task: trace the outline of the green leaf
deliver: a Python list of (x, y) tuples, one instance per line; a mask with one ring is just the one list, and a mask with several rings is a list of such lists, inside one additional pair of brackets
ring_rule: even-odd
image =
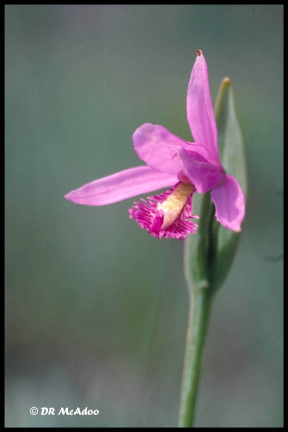
[[(195, 194), (193, 198), (193, 214), (200, 216), (198, 229), (196, 234), (191, 235), (185, 240), (184, 251), (184, 271), (189, 290), (195, 290), (198, 288), (207, 288), (209, 284), (206, 268), (206, 249), (205, 230), (200, 228), (205, 224), (206, 218), (202, 210), (204, 206), (204, 198), (206, 198), (206, 194)], [(204, 217), (202, 219), (202, 213)]]
[(229, 78), (224, 78), (220, 86), (216, 100), (215, 107), (215, 115), (218, 132), (218, 147), (222, 164), (226, 172), (234, 176), (239, 183), (245, 196), (247, 195), (247, 180), (245, 155), (242, 135), (236, 116), (234, 98), (231, 82)]
[[(231, 82), (229, 78), (224, 78), (221, 84), (216, 101), (215, 108), (215, 114), (218, 132), (218, 143), (221, 161), (225, 171), (235, 177), (239, 183), (246, 198), (247, 196), (247, 179), (245, 153), (242, 135), (237, 119), (235, 110), (234, 97)], [(235, 232), (224, 228), (222, 225), (215, 221), (214, 225), (218, 224), (217, 243), (215, 253), (216, 261), (213, 270), (213, 283), (215, 288), (219, 288), (223, 283), (228, 274), (233, 261), (241, 234)]]
[[(217, 289), (222, 285), (230, 270), (235, 254), (238, 245), (240, 234), (225, 228), (216, 221), (215, 214), (215, 208), (209, 192), (203, 195), (195, 194), (193, 202), (193, 213), (200, 216), (198, 232), (194, 235), (192, 235), (186, 240), (184, 262), (185, 272), (188, 283), (192, 290), (203, 287), (209, 287), (209, 291), (214, 294)], [(220, 158), (225, 171), (235, 177), (241, 186), (245, 197), (247, 192), (247, 185), (246, 166), (243, 142), (240, 128), (236, 117), (233, 93), (231, 83), (229, 78), (225, 78), (221, 83), (215, 105), (215, 114), (218, 132), (218, 145), (220, 154)]]

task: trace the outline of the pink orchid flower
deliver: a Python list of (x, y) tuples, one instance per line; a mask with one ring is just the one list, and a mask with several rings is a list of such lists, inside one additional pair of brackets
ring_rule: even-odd
[(97, 206), (111, 204), (141, 194), (147, 193), (164, 187), (173, 186), (166, 192), (135, 203), (129, 211), (130, 217), (135, 219), (141, 227), (146, 229), (152, 236), (160, 238), (164, 237), (182, 239), (197, 231), (197, 224), (189, 219), (198, 217), (192, 215), (192, 197), (195, 192), (202, 193), (209, 191), (216, 208), (216, 219), (226, 228), (237, 232), (241, 231), (241, 223), (245, 214), (245, 199), (239, 183), (233, 176), (226, 174), (220, 162), (217, 141), (217, 129), (210, 92), (207, 65), (201, 50), (196, 50), (197, 56), (192, 71), (188, 87), (187, 100), (187, 118), (195, 142), (187, 142), (171, 133), (164, 127), (147, 123), (138, 128), (133, 135), (133, 142), (136, 153), (147, 165), (134, 167), (91, 182), (65, 195), (66, 199), (78, 204)]

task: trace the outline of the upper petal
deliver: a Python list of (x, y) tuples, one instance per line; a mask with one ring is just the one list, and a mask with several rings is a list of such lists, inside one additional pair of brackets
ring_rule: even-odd
[(190, 181), (194, 184), (196, 189), (198, 193), (204, 193), (210, 190), (216, 186), (222, 179), (224, 175), (223, 169), (221, 165), (214, 165), (209, 162), (198, 153), (193, 151), (188, 151), (184, 149), (180, 149), (178, 153), (182, 166), (184, 172)]
[(135, 150), (140, 159), (141, 159), (152, 168), (159, 171), (177, 175), (182, 167), (177, 154), (177, 150), (181, 148), (192, 149), (207, 157), (208, 155), (207, 150), (203, 147), (195, 143), (189, 143), (176, 136), (163, 127), (163, 126), (146, 123), (139, 127), (133, 134), (133, 142)]
[(178, 178), (174, 175), (169, 174), (156, 171), (147, 166), (140, 166), (121, 171), (88, 183), (81, 187), (68, 193), (64, 197), (74, 203), (93, 206), (97, 206), (109, 204), (123, 200), (144, 193), (154, 191), (158, 189), (176, 184), (178, 182)]
[(205, 147), (209, 151), (210, 157), (209, 162), (216, 164), (220, 164), (219, 155), (217, 144), (217, 129), (209, 85), (208, 70), (205, 59), (201, 51), (197, 49), (197, 55), (195, 63), (192, 70), (187, 93), (187, 118), (194, 140)]
[(232, 230), (237, 232), (241, 232), (241, 224), (244, 218), (245, 214), (245, 198), (241, 188), (239, 184), (235, 178), (229, 174), (225, 174), (223, 181), (216, 187), (212, 190), (210, 194), (216, 208), (216, 218), (224, 227)]

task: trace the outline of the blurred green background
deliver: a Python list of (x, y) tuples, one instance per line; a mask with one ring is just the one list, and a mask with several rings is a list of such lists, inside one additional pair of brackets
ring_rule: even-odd
[[(262, 5), (10, 5), (5, 7), (5, 111), (6, 297), (6, 427), (108, 426), (113, 427), (175, 426), (177, 422), (188, 312), (188, 295), (183, 274), (183, 241), (153, 239), (127, 215), (134, 199), (103, 207), (77, 206), (63, 199), (64, 194), (90, 181), (142, 163), (134, 153), (131, 136), (135, 129), (146, 122), (163, 125), (176, 135), (192, 141), (186, 117), (186, 92), (197, 49), (202, 49), (208, 64), (212, 97), (214, 101), (222, 78), (228, 75), (232, 80), (238, 117), (244, 135), (249, 181), (249, 195), (241, 242), (230, 274), (214, 303), (204, 358), (195, 426), (220, 427), (282, 427), (282, 413), (283, 236), (283, 6)], [(98, 409), (99, 416), (31, 416), (28, 410), (32, 407), (55, 407), (56, 415), (60, 407)]]

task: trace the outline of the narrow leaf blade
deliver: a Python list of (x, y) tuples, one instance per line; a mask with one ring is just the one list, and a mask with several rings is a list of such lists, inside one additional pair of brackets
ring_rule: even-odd
[[(243, 140), (240, 128), (236, 115), (233, 92), (231, 82), (229, 78), (224, 78), (220, 86), (215, 106), (215, 114), (218, 132), (218, 145), (222, 164), (226, 172), (236, 178), (240, 185), (245, 196), (247, 196), (247, 181), (246, 164)], [(213, 277), (215, 288), (219, 288), (223, 283), (228, 274), (233, 261), (241, 234), (232, 231), (225, 228), (217, 222), (213, 223), (219, 225), (217, 232), (216, 260), (213, 272)]]

